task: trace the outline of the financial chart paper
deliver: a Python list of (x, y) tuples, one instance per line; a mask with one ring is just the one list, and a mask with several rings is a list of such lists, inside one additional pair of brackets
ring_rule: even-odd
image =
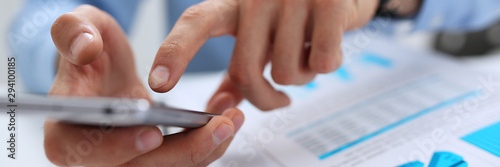
[[(353, 57), (336, 72), (319, 78), (302, 88), (290, 91), (300, 103), (283, 112), (281, 119), (286, 121), (267, 120), (268, 125), (286, 124), (279, 132), (275, 131), (272, 139), (262, 145), (266, 152), (283, 166), (371, 166), (375, 165), (394, 166), (427, 166), (431, 167), (454, 166), (495, 166), (500, 164), (500, 125), (500, 112), (496, 89), (500, 88), (498, 83), (499, 79), (494, 79), (492, 75), (478, 75), (465, 70), (457, 63), (437, 55), (410, 52), (396, 49), (386, 51), (374, 49), (365, 51)], [(262, 129), (256, 128), (253, 134), (263, 134)], [(377, 48), (395, 48), (384, 46), (374, 47)], [(444, 159), (440, 159), (439, 155), (446, 155)]]
[[(500, 76), (492, 74), (471, 72), (464, 68), (460, 62), (439, 54), (414, 51), (387, 41), (382, 40), (373, 43), (367, 48), (360, 52), (344, 58), (344, 63), (340, 69), (330, 74), (319, 75), (315, 80), (304, 86), (275, 86), (289, 95), (292, 100), (291, 106), (269, 112), (259, 111), (246, 101), (240, 107), (247, 117), (244, 125), (223, 157), (210, 166), (376, 166), (399, 166), (412, 167), (427, 166), (431, 167), (472, 166), (492, 167), (500, 165), (500, 97)], [(210, 96), (211, 92), (204, 94), (202, 89), (193, 89), (193, 85), (200, 84), (200, 80), (184, 85), (191, 90), (181, 93), (188, 98), (192, 94), (205, 100)], [(221, 77), (219, 75), (215, 81), (207, 78), (203, 83), (214, 83), (204, 88), (216, 87)], [(166, 100), (184, 107), (174, 90), (172, 98)], [(196, 109), (202, 109), (204, 105), (199, 105)]]

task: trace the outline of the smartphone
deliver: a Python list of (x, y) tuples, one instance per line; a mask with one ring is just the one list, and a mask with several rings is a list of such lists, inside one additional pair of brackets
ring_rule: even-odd
[(15, 99), (14, 103), (9, 102), (6, 98), (0, 99), (0, 108), (8, 110), (15, 109), (16, 113), (21, 114), (38, 115), (50, 119), (77, 124), (103, 126), (101, 125), (114, 126), (159, 125), (166, 126), (170, 126), (188, 128), (197, 128), (205, 125), (210, 119), (217, 115), (201, 112), (169, 107), (164, 105), (151, 103), (147, 100), (143, 99), (112, 98), (92, 97), (25, 97)]

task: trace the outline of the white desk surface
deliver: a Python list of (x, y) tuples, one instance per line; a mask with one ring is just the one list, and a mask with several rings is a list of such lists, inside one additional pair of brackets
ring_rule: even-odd
[[(31, 117), (22, 116), (17, 117), (18, 135), (18, 140), (17, 161), (7, 160), (6, 156), (0, 156), (0, 164), (8, 166), (54, 166), (46, 159), (43, 148), (43, 120)], [(187, 74), (183, 77), (175, 89), (167, 94), (152, 94), (155, 99), (167, 101), (171, 104), (193, 109), (203, 110), (206, 101), (218, 85), (222, 76), (221, 72), (217, 73)], [(460, 60), (463, 64), (465, 69), (466, 67), (484, 74), (492, 74), (500, 76), (500, 53), (481, 57), (474, 57), (464, 58)], [(262, 162), (246, 162), (244, 166), (250, 165), (269, 164), (276, 164), (262, 154), (258, 154), (259, 157), (255, 158)], [(231, 146), (232, 147), (241, 146), (242, 136), (237, 136)], [(0, 114), (0, 125), (6, 125), (8, 120), (6, 114)], [(222, 159), (244, 159), (247, 157), (234, 157), (228, 152)], [(8, 139), (5, 131), (3, 127), (0, 134), (0, 139)], [(211, 165), (215, 166), (228, 165), (218, 161)], [(188, 103), (181, 100), (189, 98), (195, 100)], [(248, 121), (243, 126), (251, 126), (252, 122)], [(204, 81), (203, 87), (199, 86), (201, 81)], [(5, 91), (0, 91), (0, 95), (5, 95)], [(6, 90), (6, 87), (0, 87), (0, 90)], [(1, 148), (7, 147), (4, 143)]]

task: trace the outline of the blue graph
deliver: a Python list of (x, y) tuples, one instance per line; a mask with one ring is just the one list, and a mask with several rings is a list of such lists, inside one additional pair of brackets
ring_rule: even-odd
[(500, 122), (499, 122), (495, 124), (494, 124), (462, 137), (462, 139), (496, 156), (500, 157)]
[(361, 56), (361, 61), (368, 64), (371, 64), (387, 68), (392, 68), (393, 64), (394, 63), (390, 60), (378, 55), (374, 53), (363, 53)]
[[(397, 122), (378, 130), (378, 131), (374, 132), (349, 143), (340, 147), (336, 149), (323, 154), (318, 157), (321, 160), (325, 159), (339, 152), (358, 144), (367, 140), (373, 137), (385, 132), (401, 125), (405, 123), (427, 114), (445, 107), (447, 107), (457, 103), (474, 96), (476, 91), (472, 91), (464, 94), (455, 98), (447, 100), (434, 106), (425, 109), (420, 111), (415, 114), (405, 118)], [(288, 135), (290, 136), (298, 132), (292, 132)]]
[[(466, 167), (468, 166), (467, 162), (464, 161), (462, 157), (453, 153), (447, 152), (435, 152), (433, 155), (428, 167)], [(424, 167), (424, 163), (423, 163), (419, 161), (414, 161), (398, 166), (399, 167)]]
[[(361, 64), (365, 66), (375, 66), (389, 69), (393, 67), (393, 63), (392, 61), (377, 54), (369, 52), (365, 52), (360, 55), (360, 56), (355, 58), (354, 61), (355, 65)], [(341, 66), (336, 72), (332, 73), (342, 81), (349, 82), (350, 80), (351, 82), (354, 77), (350, 71), (347, 69), (349, 69), (351, 64), (347, 64), (349, 65), (345, 65)]]
[(311, 82), (305, 85), (305, 88), (309, 90), (313, 90), (317, 88), (318, 86), (318, 84), (317, 83), (313, 81), (314, 82)]
[(457, 155), (453, 153), (447, 152), (435, 152), (430, 162), (428, 167), (466, 167), (468, 166), (467, 162), (464, 161), (462, 157)]
[(423, 163), (419, 161), (415, 161), (411, 162), (398, 166), (399, 167), (424, 167), (424, 163)]
[[(341, 67), (331, 74), (333, 76), (343, 82), (352, 82), (355, 77), (355, 76), (350, 69), (355, 67), (356, 66), (360, 65), (365, 66), (373, 66), (380, 67), (386, 69), (391, 69), (394, 65), (393, 61), (390, 60), (384, 57), (374, 53), (368, 52), (364, 52), (359, 55), (359, 56), (354, 58), (352, 63), (342, 65)], [(313, 90), (318, 88), (318, 83), (315, 81), (313, 81), (303, 87), (307, 90)]]

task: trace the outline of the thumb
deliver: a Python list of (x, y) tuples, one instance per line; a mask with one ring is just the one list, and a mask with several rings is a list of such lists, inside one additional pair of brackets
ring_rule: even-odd
[(202, 127), (201, 128), (189, 130), (184, 132), (166, 136), (164, 138), (161, 146), (154, 150), (138, 157), (130, 162), (133, 164), (140, 164), (140, 166), (158, 166), (159, 163), (162, 166), (205, 166), (203, 162), (210, 162), (214, 160), (212, 156), (215, 153), (215, 157), (219, 157), (227, 148), (233, 136), (243, 123), (244, 117), (242, 112), (234, 107), (225, 111), (223, 115), (212, 118), (209, 123)]
[(51, 29), (51, 33), (53, 41), (60, 54), (71, 63), (80, 66), (88, 64), (94, 61), (103, 51), (103, 41), (114, 41), (109, 44), (108, 48), (113, 48), (120, 47), (124, 50), (123, 46), (128, 46), (126, 37), (116, 21), (107, 13), (95, 7), (88, 5), (81, 5), (71, 12), (61, 15), (54, 23)]
[(90, 166), (115, 166), (126, 162), (142, 154), (144, 154), (160, 146), (163, 140), (161, 133), (158, 128), (150, 126), (145, 126), (123, 127), (118, 128), (105, 126), (87, 126), (71, 124), (60, 122), (46, 121), (44, 127), (44, 147), (47, 158), (53, 163), (59, 166), (73, 166), (77, 165)]

